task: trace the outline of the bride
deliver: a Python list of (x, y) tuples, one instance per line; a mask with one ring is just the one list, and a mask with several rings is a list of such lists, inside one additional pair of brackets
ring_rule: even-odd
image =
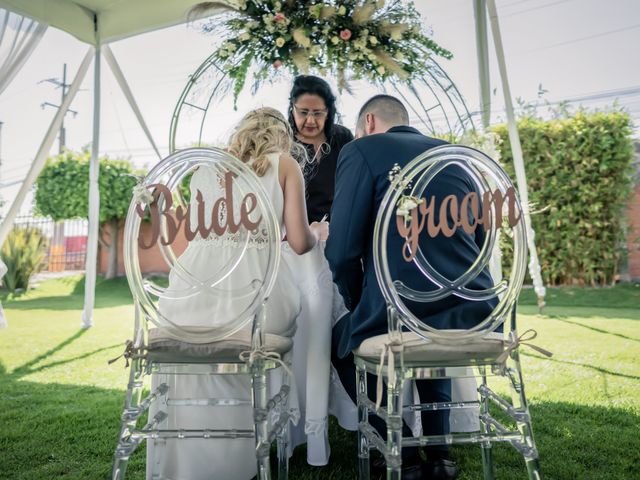
[[(294, 143), (290, 126), (278, 110), (266, 107), (254, 110), (245, 115), (232, 135), (228, 151), (251, 167), (269, 195), (289, 247), (297, 254), (305, 254), (328, 235), (328, 222), (308, 223), (305, 204), (304, 183), (300, 167), (290, 153), (299, 146)], [(147, 456), (147, 480), (247, 480), (256, 475), (255, 444), (253, 439), (159, 439), (149, 441)], [(247, 429), (253, 426), (249, 376), (199, 375), (166, 376), (154, 375), (152, 388), (162, 382), (167, 382), (173, 395), (176, 399), (221, 398), (245, 399), (235, 406), (170, 406), (154, 404), (150, 411), (150, 419), (161, 408), (169, 414), (165, 428), (178, 429), (204, 428), (213, 429)], [(266, 332), (291, 337), (295, 334), (297, 316), (300, 311), (300, 295), (291, 271), (285, 262), (281, 262), (275, 285), (267, 303)], [(230, 318), (243, 307), (230, 299), (214, 299), (204, 294), (184, 300), (160, 301), (160, 310), (172, 322), (184, 325), (211, 325), (211, 318)], [(179, 259), (180, 264), (194, 276), (204, 280), (237, 254), (237, 249), (242, 246), (229, 238), (196, 236)], [(245, 285), (253, 278), (264, 276), (266, 250), (261, 249), (259, 239), (252, 238), (242, 262), (221, 287), (226, 291)], [(193, 202), (199, 190), (208, 209), (204, 218), (210, 218), (216, 190), (221, 188), (217, 173), (210, 169), (200, 167), (192, 176), (190, 187)], [(172, 272), (169, 276), (169, 290), (185, 288), (183, 280)]]

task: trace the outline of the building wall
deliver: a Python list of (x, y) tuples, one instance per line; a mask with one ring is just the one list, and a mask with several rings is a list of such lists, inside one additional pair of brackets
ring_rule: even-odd
[[(148, 250), (138, 249), (140, 261), (141, 269), (143, 273), (169, 273), (169, 267), (166, 263), (162, 255), (158, 243)], [(124, 222), (121, 222), (118, 231), (119, 235), (118, 268), (118, 275), (125, 275), (123, 248)], [(171, 246), (175, 252), (176, 256), (183, 252), (187, 245), (187, 241), (181, 229)], [(108, 262), (108, 249), (101, 246), (99, 258), (99, 273), (106, 273)], [(143, 222), (142, 227), (142, 236), (148, 244), (151, 236), (151, 224), (148, 222)], [(109, 239), (110, 228), (105, 224), (105, 237)]]
[(640, 184), (636, 185), (627, 209), (627, 217), (630, 223), (627, 238), (628, 264), (628, 277), (632, 280), (640, 280)]
[(627, 250), (628, 255), (626, 267), (623, 271), (622, 280), (631, 280), (636, 281), (640, 280), (640, 142), (635, 142), (634, 174), (634, 189), (629, 201), (626, 214), (628, 221)]

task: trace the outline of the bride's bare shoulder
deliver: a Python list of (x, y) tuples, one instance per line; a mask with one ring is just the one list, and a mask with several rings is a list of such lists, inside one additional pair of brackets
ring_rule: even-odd
[(279, 160), (279, 167), (280, 171), (285, 172), (290, 172), (300, 170), (300, 167), (296, 160), (288, 153), (281, 153)]

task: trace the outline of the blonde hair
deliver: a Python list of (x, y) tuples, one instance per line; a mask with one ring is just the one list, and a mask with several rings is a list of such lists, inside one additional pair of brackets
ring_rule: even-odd
[(275, 153), (289, 153), (295, 158), (306, 158), (306, 149), (294, 141), (292, 129), (283, 116), (278, 110), (270, 107), (263, 107), (248, 112), (236, 127), (229, 143), (229, 152), (245, 163), (253, 160), (251, 167), (258, 176), (263, 176), (267, 171), (270, 165), (267, 155)]

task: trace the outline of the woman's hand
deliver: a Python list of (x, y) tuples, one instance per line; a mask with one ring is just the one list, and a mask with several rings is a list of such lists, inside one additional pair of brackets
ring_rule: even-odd
[(309, 227), (312, 232), (318, 241), (326, 241), (329, 235), (329, 223), (325, 221), (319, 222), (312, 222)]

